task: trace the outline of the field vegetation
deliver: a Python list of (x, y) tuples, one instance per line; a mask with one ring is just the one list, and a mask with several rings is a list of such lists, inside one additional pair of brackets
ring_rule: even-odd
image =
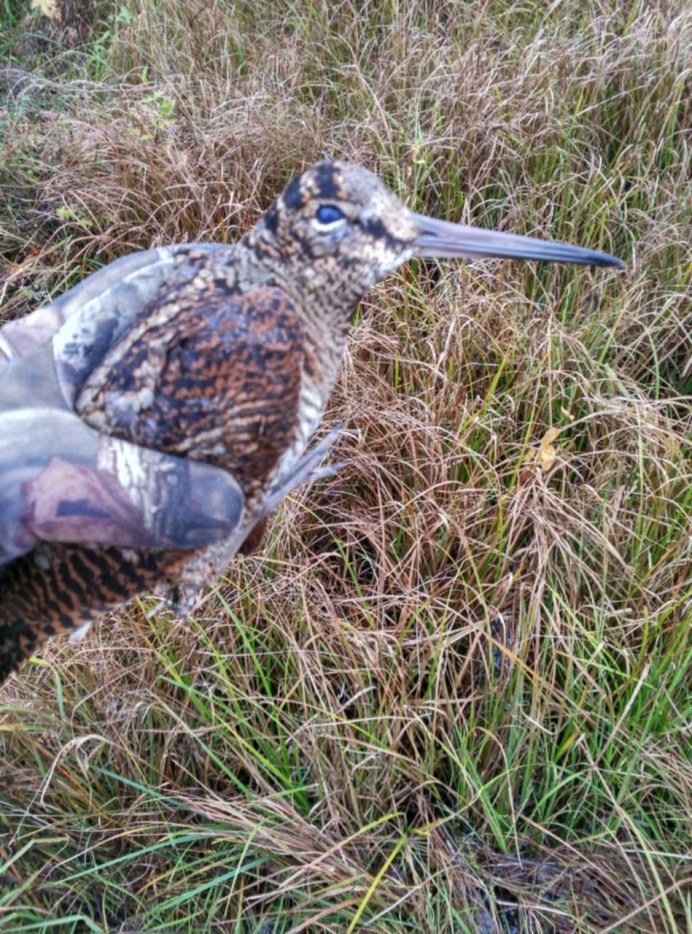
[(201, 594), (191, 618), (179, 619), (148, 597), (107, 618), (78, 647), (55, 639), (0, 691), (0, 930), (18, 932), (444, 932), (679, 932), (692, 929), (690, 850), (690, 394), (690, 15), (683, 0), (549, 2), (495, 0), (0, 0), (0, 321), (22, 315), (123, 253), (176, 240), (234, 241), (302, 167), (330, 155), (373, 168), (418, 212), (606, 249), (627, 260), (626, 272), (490, 262), (411, 264), (376, 288), (358, 315), (327, 423), (346, 425), (335, 455), (346, 469), (285, 501), (260, 552), (235, 562), (216, 590)]

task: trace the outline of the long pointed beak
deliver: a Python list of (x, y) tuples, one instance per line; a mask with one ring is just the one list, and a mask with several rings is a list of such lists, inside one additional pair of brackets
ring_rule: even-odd
[(625, 267), (623, 261), (606, 253), (555, 242), (452, 223), (413, 213), (414, 220), (418, 226), (419, 232), (413, 242), (414, 256), (436, 258), (448, 257), (465, 258), (476, 258), (480, 257), (530, 259), (598, 266)]

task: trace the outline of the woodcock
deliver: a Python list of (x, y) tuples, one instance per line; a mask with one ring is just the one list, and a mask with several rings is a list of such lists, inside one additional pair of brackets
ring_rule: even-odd
[(234, 245), (197, 244), (160, 248), (127, 256), (100, 270), (63, 297), (72, 312), (52, 341), (52, 356), (60, 388), (84, 420), (102, 432), (146, 447), (223, 467), (238, 481), (237, 530), (221, 544), (197, 552), (44, 544), (0, 569), (0, 680), (49, 636), (63, 630), (82, 629), (99, 614), (157, 586), (192, 586), (214, 578), (290, 488), (315, 475), (332, 436), (311, 452), (307, 449), (334, 386), (353, 313), (370, 287), (412, 257), (505, 257), (620, 267), (622, 262), (602, 252), (444, 222), (412, 213), (370, 172), (351, 164), (327, 160), (305, 171), (287, 187), (257, 225)]

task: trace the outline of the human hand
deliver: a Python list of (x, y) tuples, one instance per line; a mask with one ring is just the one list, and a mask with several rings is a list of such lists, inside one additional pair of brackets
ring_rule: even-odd
[(43, 309), (0, 330), (0, 565), (32, 549), (40, 540), (155, 549), (194, 549), (223, 540), (237, 528), (242, 516), (244, 501), (241, 489), (230, 474), (209, 465), (152, 451), (100, 434), (88, 426), (72, 409), (71, 395), (56, 373), (51, 332), (65, 322)]

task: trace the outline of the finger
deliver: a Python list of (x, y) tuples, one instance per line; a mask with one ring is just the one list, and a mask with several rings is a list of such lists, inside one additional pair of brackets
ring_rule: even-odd
[(229, 474), (206, 464), (168, 456), (98, 434), (75, 415), (64, 410), (22, 409), (0, 414), (0, 539), (7, 557), (27, 551), (39, 540), (161, 549), (196, 548), (222, 540), (236, 528), (241, 519), (244, 505), (242, 490)]
[(11, 321), (0, 328), (0, 374), (4, 371), (12, 360), (31, 353), (50, 340), (64, 322), (64, 318), (60, 310), (51, 305), (41, 307), (32, 314), (18, 320)]

